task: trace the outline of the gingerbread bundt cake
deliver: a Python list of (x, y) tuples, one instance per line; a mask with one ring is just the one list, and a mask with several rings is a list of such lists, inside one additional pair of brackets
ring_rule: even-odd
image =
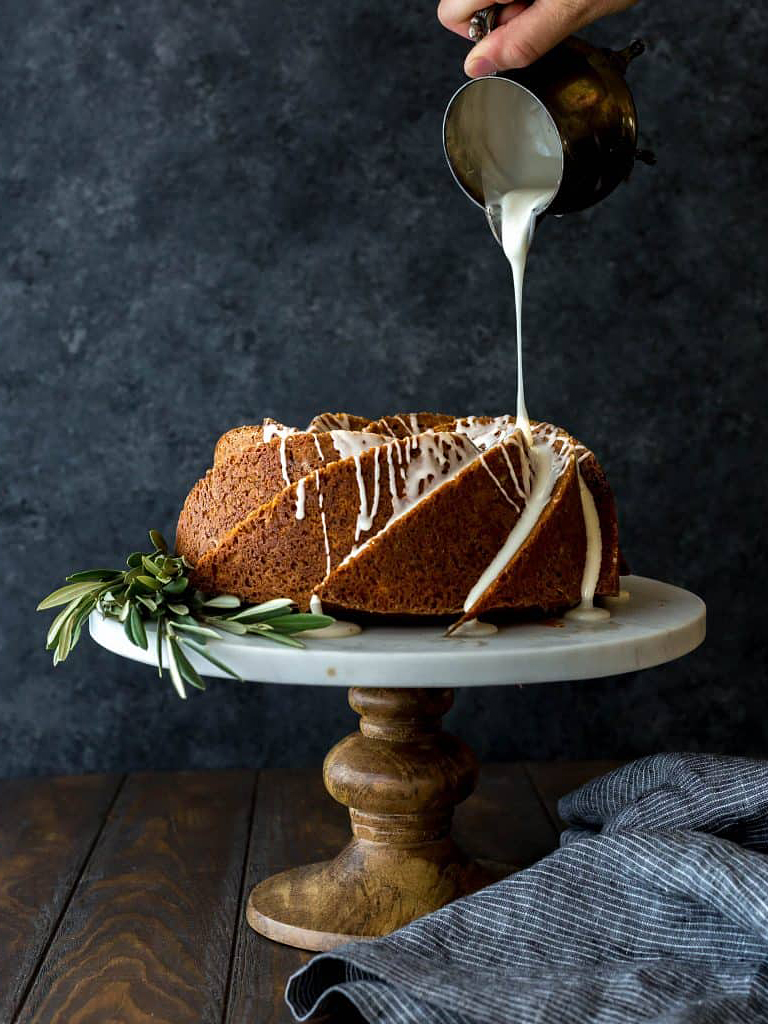
[(417, 616), (461, 616), (460, 621), (504, 609), (552, 613), (619, 592), (618, 528), (612, 494), (595, 455), (559, 427), (533, 422), (529, 440), (511, 416), (455, 418), (437, 413), (391, 415), (372, 422), (346, 414), (322, 414), (303, 431), (267, 420), (260, 426), (245, 426), (229, 431), (217, 443), (213, 466), (188, 494), (177, 526), (176, 549), (194, 565), (195, 584), (204, 591), (232, 593), (251, 603), (289, 596), (305, 611), (314, 595), (332, 612)]

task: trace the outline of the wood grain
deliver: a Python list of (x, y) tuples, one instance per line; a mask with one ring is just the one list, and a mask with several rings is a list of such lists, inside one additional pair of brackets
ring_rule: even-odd
[(523, 765), (516, 764), (491, 764), (482, 766), (476, 791), (467, 801), (457, 807), (454, 819), (453, 833), (457, 843), (473, 857), (509, 864), (519, 868), (526, 867), (547, 854), (557, 845), (557, 834)]
[(0, 1021), (12, 1019), (64, 908), (102, 825), (120, 782), (118, 775), (71, 778), (0, 780), (0, 978)]
[[(286, 980), (311, 954), (263, 939), (245, 923), (245, 902), (252, 886), (274, 872), (333, 856), (349, 838), (349, 812), (325, 793), (319, 771), (300, 775), (260, 773), (255, 795), (253, 774), (130, 776), (111, 807), (119, 782), (116, 776), (0, 782), (0, 1020), (5, 1024), (146, 1024), (198, 1024), (289, 1024), (291, 1017), (283, 1000)], [(492, 765), (482, 768), (476, 792), (455, 809), (453, 835), (470, 856), (525, 866), (549, 852), (557, 842), (556, 799), (575, 786), (616, 766), (615, 762)], [(29, 988), (16, 1018), (13, 1009)]]
[[(346, 809), (332, 800), (325, 790), (319, 770), (309, 775), (286, 775), (282, 773), (262, 772), (259, 776), (256, 803), (245, 875), (244, 898), (256, 883), (275, 873), (306, 862), (331, 857), (349, 838), (349, 817)], [(225, 1024), (287, 1024), (292, 1018), (284, 1002), (284, 989), (289, 976), (311, 958), (309, 953), (270, 941), (252, 930), (245, 921), (245, 898), (241, 907)]]
[[(259, 777), (258, 792), (244, 885), (246, 896), (253, 884), (279, 871), (334, 854), (348, 837), (348, 817), (344, 808), (332, 801), (324, 790), (319, 775), (289, 777), (263, 772)], [(456, 810), (454, 833), (458, 842), (473, 856), (524, 866), (554, 849), (557, 835), (522, 764), (483, 766), (476, 792)], [(248, 927), (241, 911), (232, 972), (232, 980), (225, 1024), (288, 1024), (292, 1019), (283, 1001), (287, 978), (310, 958), (311, 954), (264, 939)]]
[(84, 872), (18, 1019), (19, 1024), (102, 1024), (111, 1020), (123, 1024), (218, 1024), (221, 1019), (241, 889), (243, 863), (251, 813), (254, 775), (244, 774), (192, 774), (129, 776)]
[(329, 950), (354, 939), (380, 937), (502, 877), (508, 870), (473, 860), (456, 844), (450, 834), (454, 808), (474, 791), (479, 768), (473, 753), (464, 742), (442, 730), (441, 719), (453, 702), (453, 690), (433, 688), (350, 688), (349, 703), (361, 717), (359, 729), (338, 742), (325, 758), (323, 775), (327, 789), (337, 801), (349, 807), (353, 838), (333, 859), (290, 869), (261, 881), (252, 891), (246, 908), (250, 926), (267, 937), (302, 949)]
[(531, 762), (526, 764), (526, 770), (547, 811), (551, 821), (559, 833), (565, 826), (557, 812), (557, 803), (562, 796), (590, 780), (615, 769), (623, 763), (618, 761), (584, 761), (582, 762)]

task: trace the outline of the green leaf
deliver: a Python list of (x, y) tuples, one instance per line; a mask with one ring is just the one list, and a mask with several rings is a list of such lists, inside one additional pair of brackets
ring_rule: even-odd
[(151, 542), (155, 548), (164, 554), (168, 553), (168, 546), (164, 538), (160, 532), (154, 529), (150, 529), (149, 536)]
[(70, 652), (74, 649), (80, 638), (82, 627), (96, 605), (96, 598), (85, 598), (82, 606), (73, 616), (74, 626), (70, 643)]
[(53, 660), (54, 666), (65, 660), (71, 650), (71, 640), (74, 627), (74, 619), (70, 615), (63, 624), (58, 634), (57, 643), (54, 653)]
[(140, 602), (144, 606), (152, 613), (156, 612), (158, 606), (156, 602), (151, 598), (147, 596), (137, 595), (136, 600)]
[(135, 583), (139, 583), (152, 592), (156, 592), (162, 589), (162, 584), (152, 576), (142, 575), (138, 575), (136, 578)]
[(206, 608), (238, 608), (242, 603), (238, 597), (228, 594), (224, 594), (206, 599), (203, 603)]
[(225, 619), (218, 619), (210, 617), (204, 617), (204, 621), (218, 629), (236, 635), (245, 635), (248, 631), (247, 627), (239, 622), (235, 622)]
[(187, 589), (189, 582), (188, 578), (180, 577), (169, 582), (164, 585), (163, 588), (164, 593), (174, 596), (181, 594)]
[(126, 562), (129, 568), (136, 568), (142, 564), (142, 560), (144, 556), (142, 552), (133, 552), (127, 557)]
[(108, 582), (116, 579), (122, 575), (122, 571), (118, 570), (102, 569), (96, 569), (73, 573), (65, 578), (70, 583), (88, 582), (93, 581)]
[(155, 578), (161, 571), (155, 564), (149, 556), (144, 555), (142, 558), (142, 565), (145, 570)]
[(206, 690), (205, 684), (196, 670), (185, 656), (178, 640), (175, 639), (170, 642), (174, 647), (178, 666), (183, 679), (191, 685), (201, 690)]
[(174, 622), (175, 629), (188, 633), (217, 640), (222, 638), (214, 629), (195, 624), (191, 624), (183, 622)]
[(177, 626), (180, 624), (196, 625), (197, 623), (195, 618), (192, 615), (188, 614), (187, 615), (175, 616), (173, 620), (173, 625)]
[(39, 603), (36, 610), (41, 611), (69, 603), (75, 598), (99, 589), (101, 585), (97, 582), (83, 582), (79, 583), (72, 583), (60, 588), (49, 595)]
[(65, 659), (78, 642), (80, 635), (82, 623), (93, 609), (97, 599), (89, 594), (72, 602), (56, 617), (49, 630), (46, 641), (46, 649), (50, 650), (55, 648), (54, 665)]
[(244, 681), (240, 675), (224, 663), (211, 654), (208, 648), (188, 638), (184, 638), (183, 643), (196, 651), (199, 655), (231, 676), (239, 681)]
[(130, 608), (129, 620), (134, 638), (134, 643), (142, 649), (147, 650), (148, 646), (147, 634), (140, 613), (135, 605)]
[(119, 613), (118, 617), (120, 622), (125, 623), (127, 620), (131, 609), (131, 605), (130, 601), (126, 600), (122, 606)]
[(168, 609), (172, 612), (177, 615), (185, 616), (189, 614), (189, 609), (187, 605), (179, 603), (168, 603)]
[(164, 623), (162, 618), (159, 618), (157, 625), (156, 651), (158, 666), (158, 674), (160, 678), (162, 678), (163, 672), (163, 643)]
[(167, 646), (169, 665), (169, 670), (173, 684), (182, 700), (187, 697), (183, 679), (180, 670), (177, 659), (176, 645), (174, 644), (173, 639), (169, 639)]
[(276, 599), (259, 605), (247, 607), (241, 611), (229, 617), (229, 620), (246, 621), (264, 620), (275, 616), (284, 614), (286, 610), (291, 607), (294, 603), (291, 599), (283, 598), (285, 599)]
[(305, 648), (304, 644), (294, 636), (284, 634), (272, 631), (274, 632), (260, 632), (254, 635), (260, 636), (267, 640), (295, 648)]
[(269, 625), (274, 629), (283, 632), (292, 633), (322, 628), (333, 624), (335, 620), (331, 616), (322, 615), (297, 613), (269, 619)]
[(56, 641), (57, 636), (65, 621), (75, 610), (82, 599), (82, 596), (75, 598), (71, 601), (56, 615), (49, 628), (46, 638), (46, 648), (49, 649), (53, 647)]

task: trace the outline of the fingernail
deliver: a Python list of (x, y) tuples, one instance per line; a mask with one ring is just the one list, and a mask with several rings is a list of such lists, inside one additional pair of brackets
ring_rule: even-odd
[(474, 78), (486, 76), (494, 74), (498, 69), (491, 61), (486, 58), (480, 57), (473, 60), (468, 61), (466, 65), (466, 72), (470, 77)]

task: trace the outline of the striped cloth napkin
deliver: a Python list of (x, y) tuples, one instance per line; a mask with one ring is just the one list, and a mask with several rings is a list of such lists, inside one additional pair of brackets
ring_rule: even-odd
[(387, 1024), (630, 1024), (642, 1021), (669, 1024), (757, 1024), (768, 1021), (768, 762), (697, 754), (659, 754), (639, 760), (586, 785), (562, 799), (559, 811), (569, 826), (558, 850), (533, 866), (383, 938), (349, 945), (316, 957), (289, 980), (285, 998), (298, 1021), (328, 1012), (332, 1021), (347, 1019), (353, 1007), (363, 1021)]

